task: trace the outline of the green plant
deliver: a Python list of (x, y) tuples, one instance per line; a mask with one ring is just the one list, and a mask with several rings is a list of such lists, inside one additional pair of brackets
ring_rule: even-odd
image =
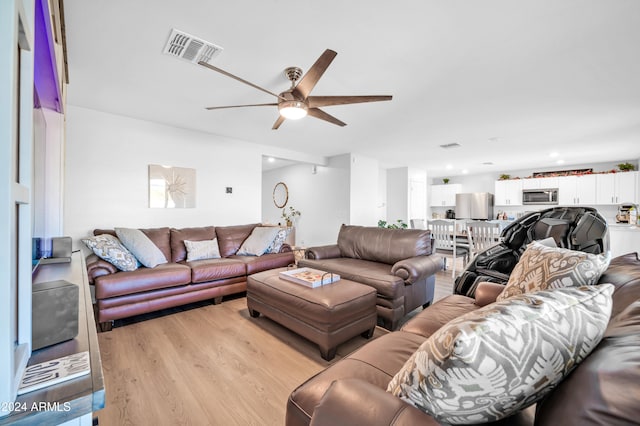
[(400, 219), (399, 219), (394, 223), (387, 223), (387, 221), (383, 220), (379, 220), (378, 223), (378, 227), (392, 229), (404, 229), (408, 228), (408, 226), (405, 222)]
[(443, 178), (442, 180), (444, 184), (448, 184), (450, 180), (449, 178)]
[(300, 211), (295, 209), (291, 206), (290, 206), (288, 212), (287, 209), (283, 209), (281, 217), (285, 219), (285, 221), (290, 222), (297, 216), (301, 216), (301, 212)]
[(618, 168), (622, 171), (631, 171), (635, 170), (635, 166), (633, 164), (626, 162), (624, 163), (618, 164)]
[(507, 180), (511, 178), (512, 177), (508, 174), (501, 174), (499, 178), (499, 180)]

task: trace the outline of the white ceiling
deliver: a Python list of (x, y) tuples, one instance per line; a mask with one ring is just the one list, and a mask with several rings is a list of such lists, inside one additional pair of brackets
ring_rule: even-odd
[[(312, 1), (272, 0), (216, 1), (209, 0), (105, 1), (64, 0), (70, 81), (68, 99), (70, 104), (321, 156), (351, 152), (379, 159), (384, 167), (406, 166), (427, 168), (431, 176), (458, 175), (463, 168), (473, 173), (553, 166), (558, 158), (569, 164), (640, 159), (640, 0), (404, 0)], [(305, 71), (327, 47), (339, 53), (316, 87), (312, 95), (393, 95), (393, 101), (328, 107), (324, 110), (349, 124), (342, 128), (314, 118), (286, 122), (276, 131), (270, 129), (277, 117), (276, 106), (212, 111), (203, 108), (209, 106), (275, 102), (275, 98), (204, 68), (161, 53), (173, 27), (225, 48), (213, 64), (277, 93), (289, 87), (281, 71), (287, 66), (300, 66)], [(447, 151), (437, 146), (457, 141), (462, 147)]]

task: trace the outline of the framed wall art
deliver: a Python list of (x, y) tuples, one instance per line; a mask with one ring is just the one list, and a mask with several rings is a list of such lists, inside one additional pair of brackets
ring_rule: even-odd
[(160, 165), (149, 165), (149, 208), (195, 208), (196, 170), (191, 168), (185, 168)]

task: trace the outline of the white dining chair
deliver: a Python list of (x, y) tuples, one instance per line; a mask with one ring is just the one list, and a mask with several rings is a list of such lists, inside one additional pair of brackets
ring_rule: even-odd
[(500, 224), (483, 221), (472, 221), (466, 223), (467, 237), (472, 258), (474, 257), (479, 253), (499, 243), (500, 233)]
[[(469, 246), (465, 244), (460, 244), (456, 242), (456, 222), (451, 220), (430, 220), (428, 223), (428, 227), (431, 231), (432, 238), (434, 239), (435, 253), (452, 256), (452, 278), (455, 278), (457, 258), (462, 257), (463, 259), (463, 266), (466, 265), (469, 255)], [(444, 269), (447, 270), (447, 259), (445, 256)]]

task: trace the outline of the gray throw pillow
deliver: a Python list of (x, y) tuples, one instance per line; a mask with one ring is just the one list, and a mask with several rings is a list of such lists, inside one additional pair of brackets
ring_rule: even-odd
[(453, 424), (468, 424), (492, 422), (508, 416), (538, 401), (572, 371), (600, 342), (605, 332), (611, 314), (614, 285), (603, 284), (593, 286), (571, 287), (518, 295), (503, 301), (494, 303), (450, 321), (427, 339), (409, 359), (388, 385), (387, 391), (433, 416), (439, 422)]
[(138, 229), (124, 228), (115, 228), (115, 231), (122, 244), (134, 255), (141, 264), (148, 268), (152, 268), (160, 264), (167, 263), (167, 259), (162, 252), (143, 232)]
[(269, 247), (273, 242), (280, 230), (280, 227), (255, 227), (249, 236), (242, 244), (236, 254), (239, 255), (245, 255), (260, 256), (266, 253)]

